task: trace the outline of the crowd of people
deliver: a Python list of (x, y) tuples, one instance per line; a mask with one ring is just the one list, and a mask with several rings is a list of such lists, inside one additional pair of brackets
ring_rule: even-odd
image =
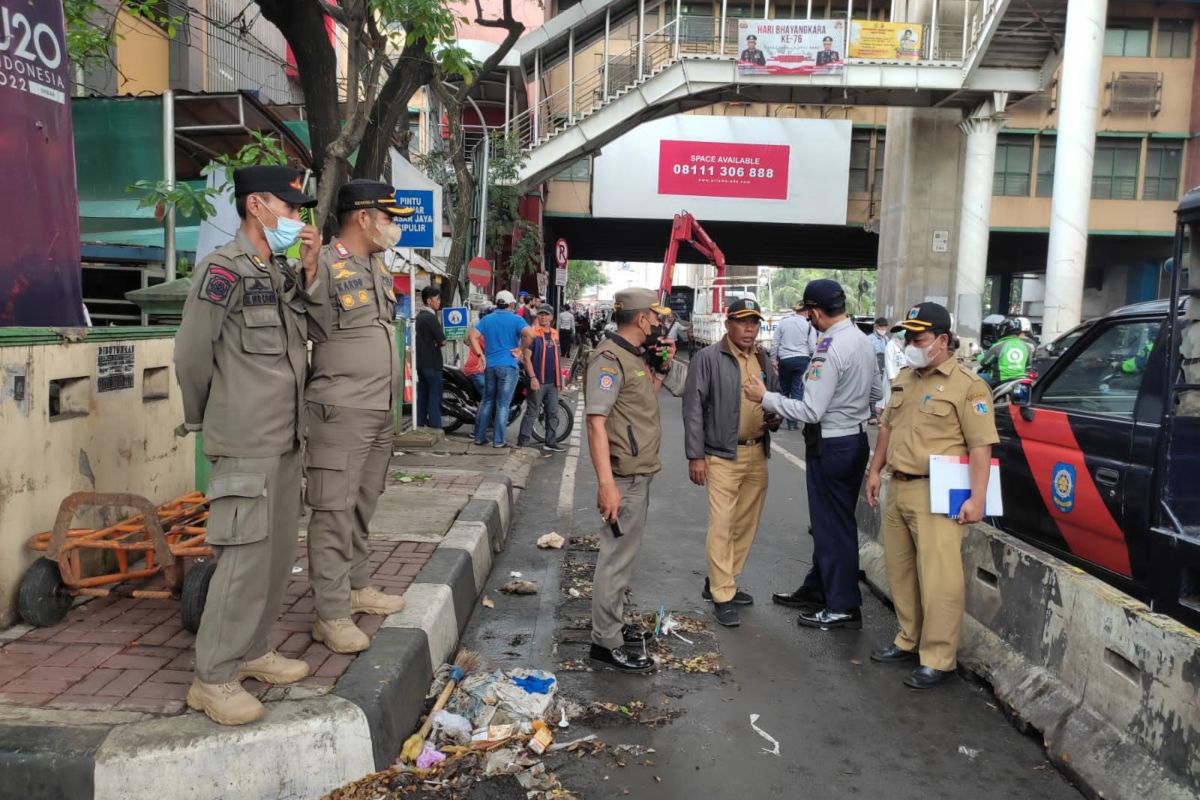
[[(847, 314), (845, 290), (833, 280), (810, 281), (794, 315), (780, 321), (768, 350), (757, 345), (764, 315), (755, 299), (737, 299), (726, 311), (726, 336), (692, 356), (681, 390), (688, 477), (708, 494), (707, 575), (700, 593), (721, 626), (740, 626), (738, 607), (753, 604), (755, 598), (737, 583), (752, 548), (767, 495), (771, 437), (782, 425), (803, 426), (813, 564), (796, 590), (775, 592), (772, 602), (799, 610), (797, 624), (810, 630), (860, 629), (863, 625), (855, 509), (862, 488), (871, 506), (881, 501), (883, 474), (891, 475), (883, 513), (883, 540), (900, 630), (892, 642), (872, 651), (872, 661), (912, 666), (903, 682), (917, 690), (936, 686), (953, 672), (965, 595), (960, 548), (965, 525), (982, 520), (992, 445), (998, 442), (989, 386), (955, 356), (959, 346), (948, 310), (932, 301), (916, 305), (895, 326), (876, 318), (871, 335), (862, 333)], [(631, 571), (646, 527), (651, 483), (661, 469), (658, 388), (670, 380), (676, 347), (662, 325), (669, 313), (649, 288), (618, 291), (612, 319), (616, 327), (590, 356), (585, 382), (588, 446), (598, 482), (597, 508), (610, 527), (602, 532), (592, 600), (591, 658), (625, 672), (649, 672), (654, 666), (640, 645), (649, 633), (623, 622)], [(950, 516), (930, 512), (930, 456), (959, 455), (968, 460), (970, 491)], [(867, 433), (870, 423), (880, 428), (873, 455)]]
[[(651, 482), (660, 469), (659, 387), (682, 396), (688, 477), (708, 490), (707, 575), (701, 593), (721, 625), (740, 625), (737, 607), (755, 602), (738, 583), (755, 537), (767, 493), (771, 435), (783, 424), (803, 426), (814, 564), (797, 590), (775, 593), (774, 602), (799, 609), (799, 625), (821, 630), (862, 627), (854, 508), (865, 477), (868, 503), (879, 503), (882, 473), (891, 473), (882, 531), (900, 630), (894, 641), (871, 654), (875, 661), (917, 663), (905, 682), (920, 689), (938, 683), (954, 668), (964, 591), (959, 550), (963, 525), (982, 518), (991, 445), (997, 441), (987, 384), (955, 360), (957, 343), (946, 308), (920, 303), (895, 327), (878, 318), (870, 338), (846, 315), (844, 290), (831, 280), (808, 284), (795, 316), (781, 323), (769, 352), (757, 345), (764, 313), (754, 299), (738, 299), (727, 308), (726, 337), (696, 353), (687, 372), (674, 360), (682, 328), (650, 288), (618, 291), (610, 316), (553, 308), (536, 296), (501, 291), (469, 333), (467, 370), (481, 395), (473, 443), (505, 449), (512, 395), (523, 370), (530, 390), (516, 445), (528, 445), (536, 419), (545, 417), (544, 449), (557, 453), (556, 419), (566, 360), (577, 343), (592, 342), (584, 381), (589, 450), (598, 480), (597, 507), (609, 526), (602, 535), (593, 591), (591, 658), (627, 672), (645, 672), (653, 666), (639, 645), (651, 634), (625, 622), (625, 606), (631, 573), (647, 523)], [(195, 676), (186, 703), (221, 724), (241, 725), (263, 716), (263, 705), (240, 685), (248, 677), (272, 684), (291, 684), (308, 676), (307, 663), (275, 653), (267, 637), (279, 613), (296, 546), (302, 497), (311, 510), (306, 544), (316, 613), (311, 637), (337, 653), (357, 653), (371, 645), (352, 615), (397, 613), (405, 600), (369, 585), (367, 532), (387, 476), (393, 433), (391, 414), (404, 377), (392, 336), (395, 296), (390, 274), (378, 256), (401, 239), (397, 219), (410, 215), (385, 183), (354, 179), (336, 197), (338, 235), (323, 245), (318, 229), (300, 221), (300, 208), (314, 205), (295, 169), (268, 165), (235, 170), (234, 191), (240, 226), (235, 239), (201, 259), (176, 340), (175, 363), (186, 418), (178, 433), (202, 432), (211, 470), (207, 538), (218, 556), (196, 642)], [(427, 286), (416, 321), (420, 424), (440, 428), (442, 345), (439, 289)], [(952, 517), (930, 513), (929, 455), (966, 455), (970, 465), (970, 495)], [(883, 408), (873, 457), (865, 434), (877, 404)], [(283, 257), (299, 241), (299, 261)], [(903, 366), (900, 361), (895, 333), (903, 334)]]

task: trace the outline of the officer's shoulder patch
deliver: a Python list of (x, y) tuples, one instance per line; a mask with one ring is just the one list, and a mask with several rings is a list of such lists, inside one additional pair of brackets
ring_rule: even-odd
[(618, 375), (617, 371), (614, 367), (607, 365), (600, 365), (597, 370), (596, 375), (596, 386), (599, 390), (607, 392), (612, 391), (616, 385)]
[(226, 307), (232, 295), (234, 287), (238, 281), (238, 277), (231, 269), (213, 263), (207, 268), (198, 293), (200, 298), (222, 307)]
[(611, 351), (607, 350), (599, 350), (598, 353), (599, 356), (612, 361), (617, 361), (618, 359), (616, 354)]
[(823, 337), (818, 344), (816, 352), (819, 353), (824, 353), (828, 352), (833, 342), (833, 337)]
[(338, 254), (340, 256), (344, 258), (351, 258), (351, 253), (345, 246), (342, 242), (339, 241), (334, 243), (334, 249)]

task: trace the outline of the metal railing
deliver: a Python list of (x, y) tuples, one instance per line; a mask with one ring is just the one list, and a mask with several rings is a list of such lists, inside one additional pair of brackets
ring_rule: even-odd
[[(528, 109), (510, 120), (508, 129), (515, 132), (523, 148), (528, 149), (544, 143), (558, 133), (623, 95), (680, 59), (680, 43), (676, 35), (677, 23), (673, 20), (622, 51), (611, 55), (594, 70), (578, 76), (550, 94), (537, 98)], [(542, 82), (549, 80), (552, 75), (542, 75), (537, 79)]]

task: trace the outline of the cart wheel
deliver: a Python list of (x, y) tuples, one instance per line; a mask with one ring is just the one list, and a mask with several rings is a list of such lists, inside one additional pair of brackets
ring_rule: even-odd
[(18, 607), (21, 618), (28, 624), (39, 627), (50, 627), (61, 621), (71, 607), (73, 599), (61, 576), (58, 564), (45, 558), (38, 558), (24, 574), (19, 584)]
[(211, 560), (195, 560), (186, 574), (183, 582), (181, 594), (181, 619), (183, 627), (193, 634), (198, 631), (205, 606), (210, 583), (216, 564)]

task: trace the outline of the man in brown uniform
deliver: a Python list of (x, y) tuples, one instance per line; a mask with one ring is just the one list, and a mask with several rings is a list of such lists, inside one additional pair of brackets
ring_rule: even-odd
[[(315, 199), (303, 193), (300, 173), (284, 166), (242, 168), (234, 172), (234, 194), (241, 223), (237, 239), (207, 255), (198, 265), (176, 340), (174, 357), (188, 431), (203, 431), (205, 454), (214, 462), (208, 489), (207, 539), (218, 556), (196, 642), (195, 679), (187, 694), (187, 704), (221, 724), (242, 724), (261, 718), (264, 708), (239, 682), (249, 676), (268, 683), (291, 683), (308, 675), (306, 662), (282, 657), (269, 649), (268, 634), (278, 615), (295, 554), (300, 506), (300, 414), (306, 369), (307, 323), (303, 293), (321, 290), (317, 269), (320, 232), (299, 222), (299, 208), (315, 205)], [(279, 255), (300, 238), (302, 272)]]
[(312, 345), (312, 372), (305, 392), (307, 439), (305, 462), (307, 478), (306, 499), (312, 510), (307, 539), (310, 575), (317, 612), (312, 637), (337, 653), (355, 653), (369, 648), (369, 638), (352, 622), (353, 613), (392, 614), (404, 608), (404, 598), (384, 593), (369, 585), (368, 528), (385, 485), (393, 444), (392, 405), (399, 392), (403, 374), (393, 337), (394, 295), (391, 275), (376, 254), (396, 246), (401, 233), (393, 218), (410, 216), (414, 210), (395, 206), (393, 188), (379, 181), (353, 180), (341, 188), (337, 201), (339, 235), (321, 250), (319, 276), (328, 288), (313, 294), (309, 310)]
[[(982, 520), (988, 481), (992, 446), (999, 441), (992, 411), (990, 388), (978, 375), (955, 362), (956, 343), (948, 310), (933, 302), (917, 304), (891, 332), (905, 331), (907, 368), (893, 381), (891, 398), (880, 420), (880, 430), (866, 485), (867, 501), (877, 506), (885, 463), (891, 475), (883, 518), (883, 538), (887, 574), (900, 627), (893, 644), (872, 652), (871, 659), (881, 663), (920, 663), (903, 681), (912, 688), (925, 689), (940, 683), (955, 669), (965, 591), (961, 549), (964, 526)], [(970, 495), (954, 518), (930, 512), (930, 455), (969, 456)]]
[[(598, 509), (609, 526), (600, 533), (600, 549), (593, 583), (591, 657), (626, 672), (647, 672), (654, 662), (644, 655), (641, 645), (649, 635), (624, 623), (625, 599), (633, 564), (640, 547), (648, 514), (650, 482), (661, 467), (659, 456), (661, 429), (657, 396), (664, 374), (651, 368), (645, 359), (643, 345), (663, 340), (665, 334), (656, 315), (666, 312), (651, 289), (631, 288), (616, 293), (613, 320), (618, 327), (594, 350), (585, 379), (585, 409), (589, 452), (598, 478)], [(674, 353), (674, 342), (669, 342), (667, 364)]]
[(756, 345), (763, 317), (760, 305), (752, 299), (739, 299), (729, 306), (726, 321), (727, 336), (697, 353), (690, 362), (683, 400), (685, 448), (691, 482), (707, 487), (709, 516), (706, 544), (708, 570), (701, 598), (713, 602), (717, 622), (730, 628), (741, 624), (736, 605), (753, 605), (753, 596), (738, 587), (736, 578), (741, 574), (755, 538), (767, 492), (770, 431), (777, 429), (782, 419), (764, 412), (762, 405), (746, 397), (741, 388), (753, 375), (764, 381), (768, 391), (779, 391), (778, 376), (765, 351)]

